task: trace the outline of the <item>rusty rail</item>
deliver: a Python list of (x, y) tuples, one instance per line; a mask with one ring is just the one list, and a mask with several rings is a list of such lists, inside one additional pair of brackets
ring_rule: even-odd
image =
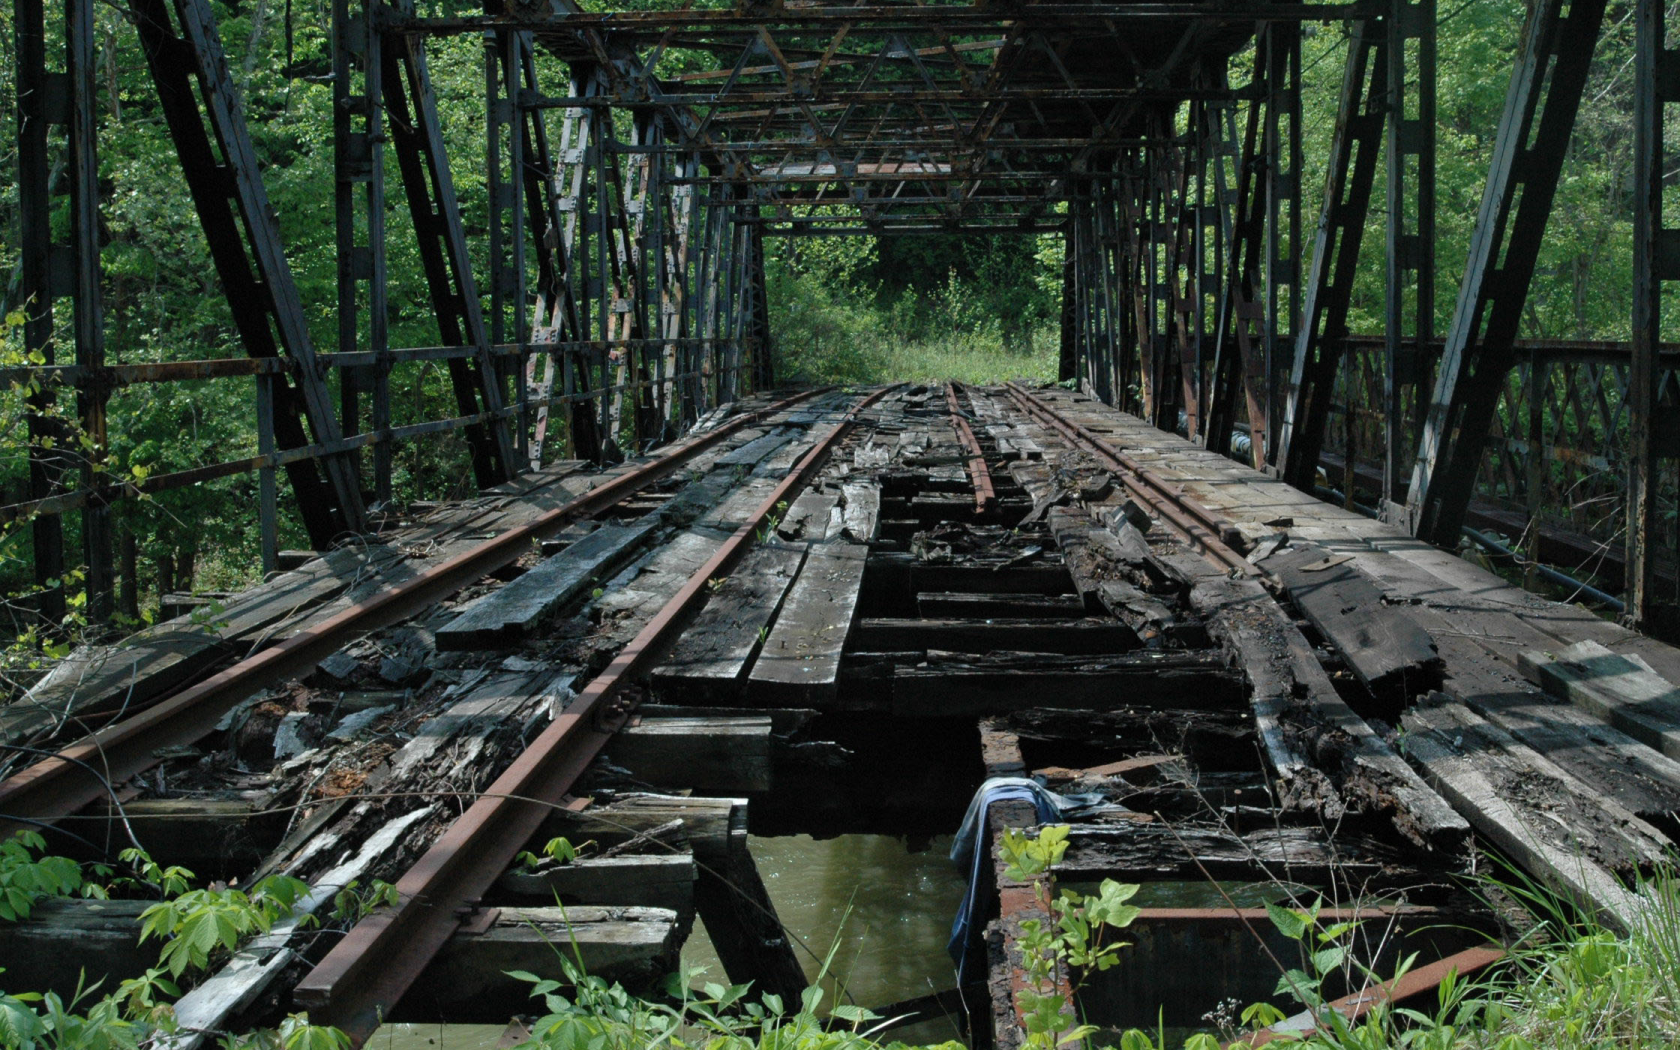
[(537, 541), (577, 519), (605, 511), (666, 476), (728, 435), (821, 393), (823, 388), (801, 393), (739, 417), (675, 447), (652, 462), (621, 475), (534, 520), (427, 569), (356, 604), (314, 626), (245, 659), (130, 718), (107, 727), (0, 782), (0, 831), (7, 831), (10, 817), (52, 821), (101, 798), (115, 785), (157, 764), (156, 749), (194, 740), (210, 732), (228, 709), (267, 686), (305, 672), (361, 634), (397, 623), (488, 574), (513, 563)]
[(1006, 388), (1009, 394), (1026, 412), (1057, 431), (1071, 442), (1107, 462), (1130, 492), (1143, 501), (1200, 548), (1206, 556), (1245, 576), (1261, 576), (1260, 570), (1245, 559), (1235, 546), (1241, 537), (1231, 523), (1182, 493), (1181, 489), (1119, 450), (1085, 427), (1073, 422), (1016, 383), (1009, 383)]
[(814, 446), (783, 481), (635, 637), (396, 884), (400, 902), (363, 920), (296, 986), (295, 999), (309, 1010), (312, 1022), (341, 1028), (358, 1044), (364, 1042), (459, 926), (462, 908), (479, 899), (534, 834), (554, 802), (562, 798), (635, 706), (617, 696), (623, 687), (661, 656), (672, 631), (680, 629), (705, 595), (708, 582), (729, 570), (751, 545), (755, 533), (782, 502), (803, 486), (861, 413), (893, 388), (886, 386), (857, 403), (834, 430)]
[(951, 381), (946, 384), (946, 399), (958, 438), (968, 455), (966, 466), (974, 488), (977, 514), (986, 514), (995, 507), (997, 497), (982, 449), (957, 400), (957, 382)]
[[(1323, 1008), (1340, 1013), (1350, 1025), (1358, 1023), (1377, 1007), (1391, 1007), (1435, 991), (1451, 976), (1468, 978), (1505, 958), (1505, 950), (1494, 946), (1471, 948), (1409, 971), (1396, 979), (1369, 986), (1327, 1004)], [(1310, 1013), (1301, 1013), (1269, 1027), (1224, 1044), (1225, 1050), (1237, 1045), (1256, 1048), (1278, 1041), (1295, 1042), (1318, 1027)]]

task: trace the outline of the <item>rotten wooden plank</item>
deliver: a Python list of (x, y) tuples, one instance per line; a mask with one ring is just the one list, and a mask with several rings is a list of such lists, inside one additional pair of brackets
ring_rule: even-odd
[(709, 792), (765, 792), (771, 788), (772, 721), (767, 717), (669, 717), (643, 718), (617, 732), (605, 749), (605, 760), (626, 769), (640, 781), (658, 788), (695, 790)]
[(492, 908), (488, 927), (480, 931), (470, 921), (452, 936), (392, 1011), (391, 1019), (400, 1022), (504, 1023), (512, 1014), (528, 1011), (530, 984), (508, 976), (510, 971), (556, 973), (555, 954), (557, 948), (578, 961), (588, 975), (632, 987), (645, 985), (675, 970), (679, 950), (688, 931), (675, 912), (660, 908), (633, 906), (549, 906)]
[(750, 551), (732, 573), (718, 584), (663, 662), (652, 671), (652, 681), (659, 698), (669, 701), (728, 701), (738, 698), (747, 670), (758, 653), (806, 557), (805, 544), (776, 544), (759, 545)]
[(608, 576), (614, 567), (624, 562), (650, 538), (660, 519), (650, 514), (631, 525), (605, 524), (510, 582), (469, 604), (457, 617), (436, 632), (436, 647), (446, 651), (467, 651), (511, 645), (539, 628), (544, 622)]
[(1341, 653), (1349, 669), (1378, 698), (1401, 699), (1439, 687), (1444, 669), (1434, 639), (1401, 607), (1388, 604), (1381, 589), (1348, 558), (1334, 555), (1317, 545), (1304, 545), (1301, 549), (1271, 556), (1261, 566), (1275, 575), (1293, 603), (1327, 641)]
[(795, 704), (822, 707), (833, 700), (839, 676), (840, 660), (854, 621), (868, 550), (861, 545), (831, 543), (812, 546), (802, 569), (785, 600), (784, 606), (749, 673), (748, 700), (765, 704)]
[(1564, 771), (1450, 697), (1438, 693), (1404, 713), (1407, 756), (1480, 833), (1533, 876), (1592, 911), (1612, 928), (1624, 931), (1639, 923), (1644, 904), (1625, 883), (1643, 867), (1661, 861), (1665, 847), (1656, 831), (1609, 800), (1588, 791)]
[(1280, 800), (1287, 808), (1319, 810), (1332, 820), (1347, 806), (1389, 816), (1398, 831), (1419, 846), (1444, 853), (1452, 864), (1468, 860), (1469, 825), (1340, 698), (1307, 642), (1271, 596), (1255, 580), (1204, 576), (1191, 589), (1191, 604), (1203, 617), (1211, 633), (1225, 643), (1251, 685), (1249, 699), (1268, 760), (1278, 779)]
[(668, 909), (680, 915), (693, 915), (693, 885), (698, 873), (692, 852), (685, 848), (666, 853), (613, 856), (584, 856), (570, 863), (510, 870), (497, 881), (497, 891), (518, 899), (531, 899), (568, 904), (645, 906)]
[(877, 535), (882, 502), (878, 485), (867, 482), (846, 482), (841, 485), (843, 504), (843, 534), (854, 543), (866, 544), (875, 539)]
[(1068, 619), (1080, 617), (1087, 612), (1084, 601), (1076, 595), (1003, 594), (949, 592), (923, 592), (917, 596), (918, 612), (925, 617), (978, 619), (1001, 618), (1047, 618)]
[(1526, 651), (1518, 658), (1520, 672), (1551, 694), (1564, 699), (1670, 758), (1680, 758), (1680, 691), (1636, 656), (1623, 656), (1594, 641), (1582, 641), (1553, 653)]
[(892, 713), (908, 717), (954, 717), (1002, 713), (1033, 707), (1103, 708), (1114, 705), (1159, 702), (1190, 708), (1232, 709), (1245, 702), (1241, 678), (1226, 667), (1218, 654), (1139, 651), (1109, 656), (1062, 657), (1051, 654), (1001, 652), (984, 656), (931, 652), (923, 662), (892, 669)]
[(884, 651), (895, 648), (912, 651), (937, 650), (966, 653), (987, 653), (1007, 648), (1025, 651), (1074, 655), (1116, 654), (1139, 648), (1136, 632), (1121, 622), (1093, 618), (1071, 619), (922, 619), (864, 618), (853, 630), (853, 646), (862, 651)]

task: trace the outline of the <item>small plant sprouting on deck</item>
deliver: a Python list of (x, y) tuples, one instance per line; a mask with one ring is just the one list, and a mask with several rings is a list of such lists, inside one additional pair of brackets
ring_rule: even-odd
[[(183, 994), (178, 979), (203, 973), (248, 935), (266, 931), (285, 918), (313, 923), (313, 916), (296, 913), (309, 888), (304, 881), (273, 875), (245, 889), (221, 888), (190, 889), (193, 873), (181, 867), (160, 865), (141, 849), (127, 849), (118, 856), (130, 873), (113, 878), (113, 868), (45, 855), (45, 840), (26, 830), (0, 841), (0, 899), (9, 907), (3, 921), (25, 920), (33, 903), (47, 897), (107, 897), (111, 891), (162, 898), (141, 913), (141, 941), (156, 939), (162, 943), (158, 965), (119, 983), (113, 992), (101, 994), (97, 985), (79, 987), (66, 998), (54, 992), (0, 992), (0, 1046), (8, 1050), (138, 1050), (160, 1046), (159, 1039), (178, 1031), (172, 1004)], [(310, 1024), (303, 1014), (288, 1017), (276, 1028), (223, 1037), (221, 1045), (229, 1050), (349, 1050), (350, 1040), (338, 1029)]]
[(597, 845), (593, 839), (575, 845), (564, 837), (558, 837), (550, 840), (545, 844), (540, 855), (529, 851), (520, 851), (515, 860), (527, 869), (535, 868), (547, 861), (560, 865), (572, 864), (587, 850)]
[(1051, 900), (1046, 885), (1038, 880), (1067, 853), (1070, 826), (1045, 826), (1032, 835), (1016, 829), (1006, 829), (998, 847), (1006, 865), (1005, 878), (1034, 884), (1051, 918), (1022, 920), (1017, 942), (1027, 985), (1016, 992), (1016, 1002), (1026, 1034), (1024, 1045), (1029, 1050), (1049, 1050), (1086, 1039), (1097, 1031), (1093, 1025), (1079, 1024), (1070, 1008), (1086, 976), (1108, 970), (1119, 961), (1119, 953), (1129, 942), (1106, 939), (1110, 931), (1128, 927), (1140, 911), (1128, 903), (1140, 886), (1104, 879), (1097, 894), (1088, 896), (1067, 889)]

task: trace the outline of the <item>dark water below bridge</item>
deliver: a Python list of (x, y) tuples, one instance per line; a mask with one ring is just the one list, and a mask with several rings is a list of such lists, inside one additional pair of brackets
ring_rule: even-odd
[[(782, 922), (803, 940), (810, 951), (800, 953), (808, 975), (814, 979), (830, 949), (834, 949), (830, 975), (825, 981), (825, 1003), (833, 1005), (842, 985), (850, 1000), (871, 1009), (955, 986), (954, 968), (945, 950), (951, 922), (966, 885), (948, 859), (950, 837), (939, 837), (913, 852), (901, 838), (855, 834), (820, 840), (804, 835), (753, 838), (749, 844)], [(499, 1025), (385, 1025), (367, 1045), (377, 1050), (493, 1050), (504, 1029)], [(683, 953), (684, 965), (707, 967), (703, 981), (727, 982), (709, 939), (699, 925)], [(936, 1042), (957, 1038), (955, 1022), (929, 1021), (902, 1030), (894, 1036), (908, 1042)]]

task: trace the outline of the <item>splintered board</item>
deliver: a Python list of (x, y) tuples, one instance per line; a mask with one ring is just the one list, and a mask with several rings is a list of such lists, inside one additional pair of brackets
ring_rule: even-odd
[(819, 706), (835, 697), (842, 652), (853, 625), (868, 552), (864, 545), (814, 544), (749, 675), (748, 697), (756, 702), (773, 703), (796, 702)]
[(554, 612), (581, 595), (638, 548), (655, 528), (656, 518), (651, 515), (631, 525), (606, 524), (509, 583), (475, 601), (436, 634), (437, 649), (462, 651), (516, 642)]
[(757, 546), (745, 556), (739, 566), (717, 586), (667, 658), (653, 672), (654, 687), (662, 698), (676, 700), (732, 699), (744, 682), (746, 671), (766, 639), (766, 633), (806, 557), (804, 544)]

